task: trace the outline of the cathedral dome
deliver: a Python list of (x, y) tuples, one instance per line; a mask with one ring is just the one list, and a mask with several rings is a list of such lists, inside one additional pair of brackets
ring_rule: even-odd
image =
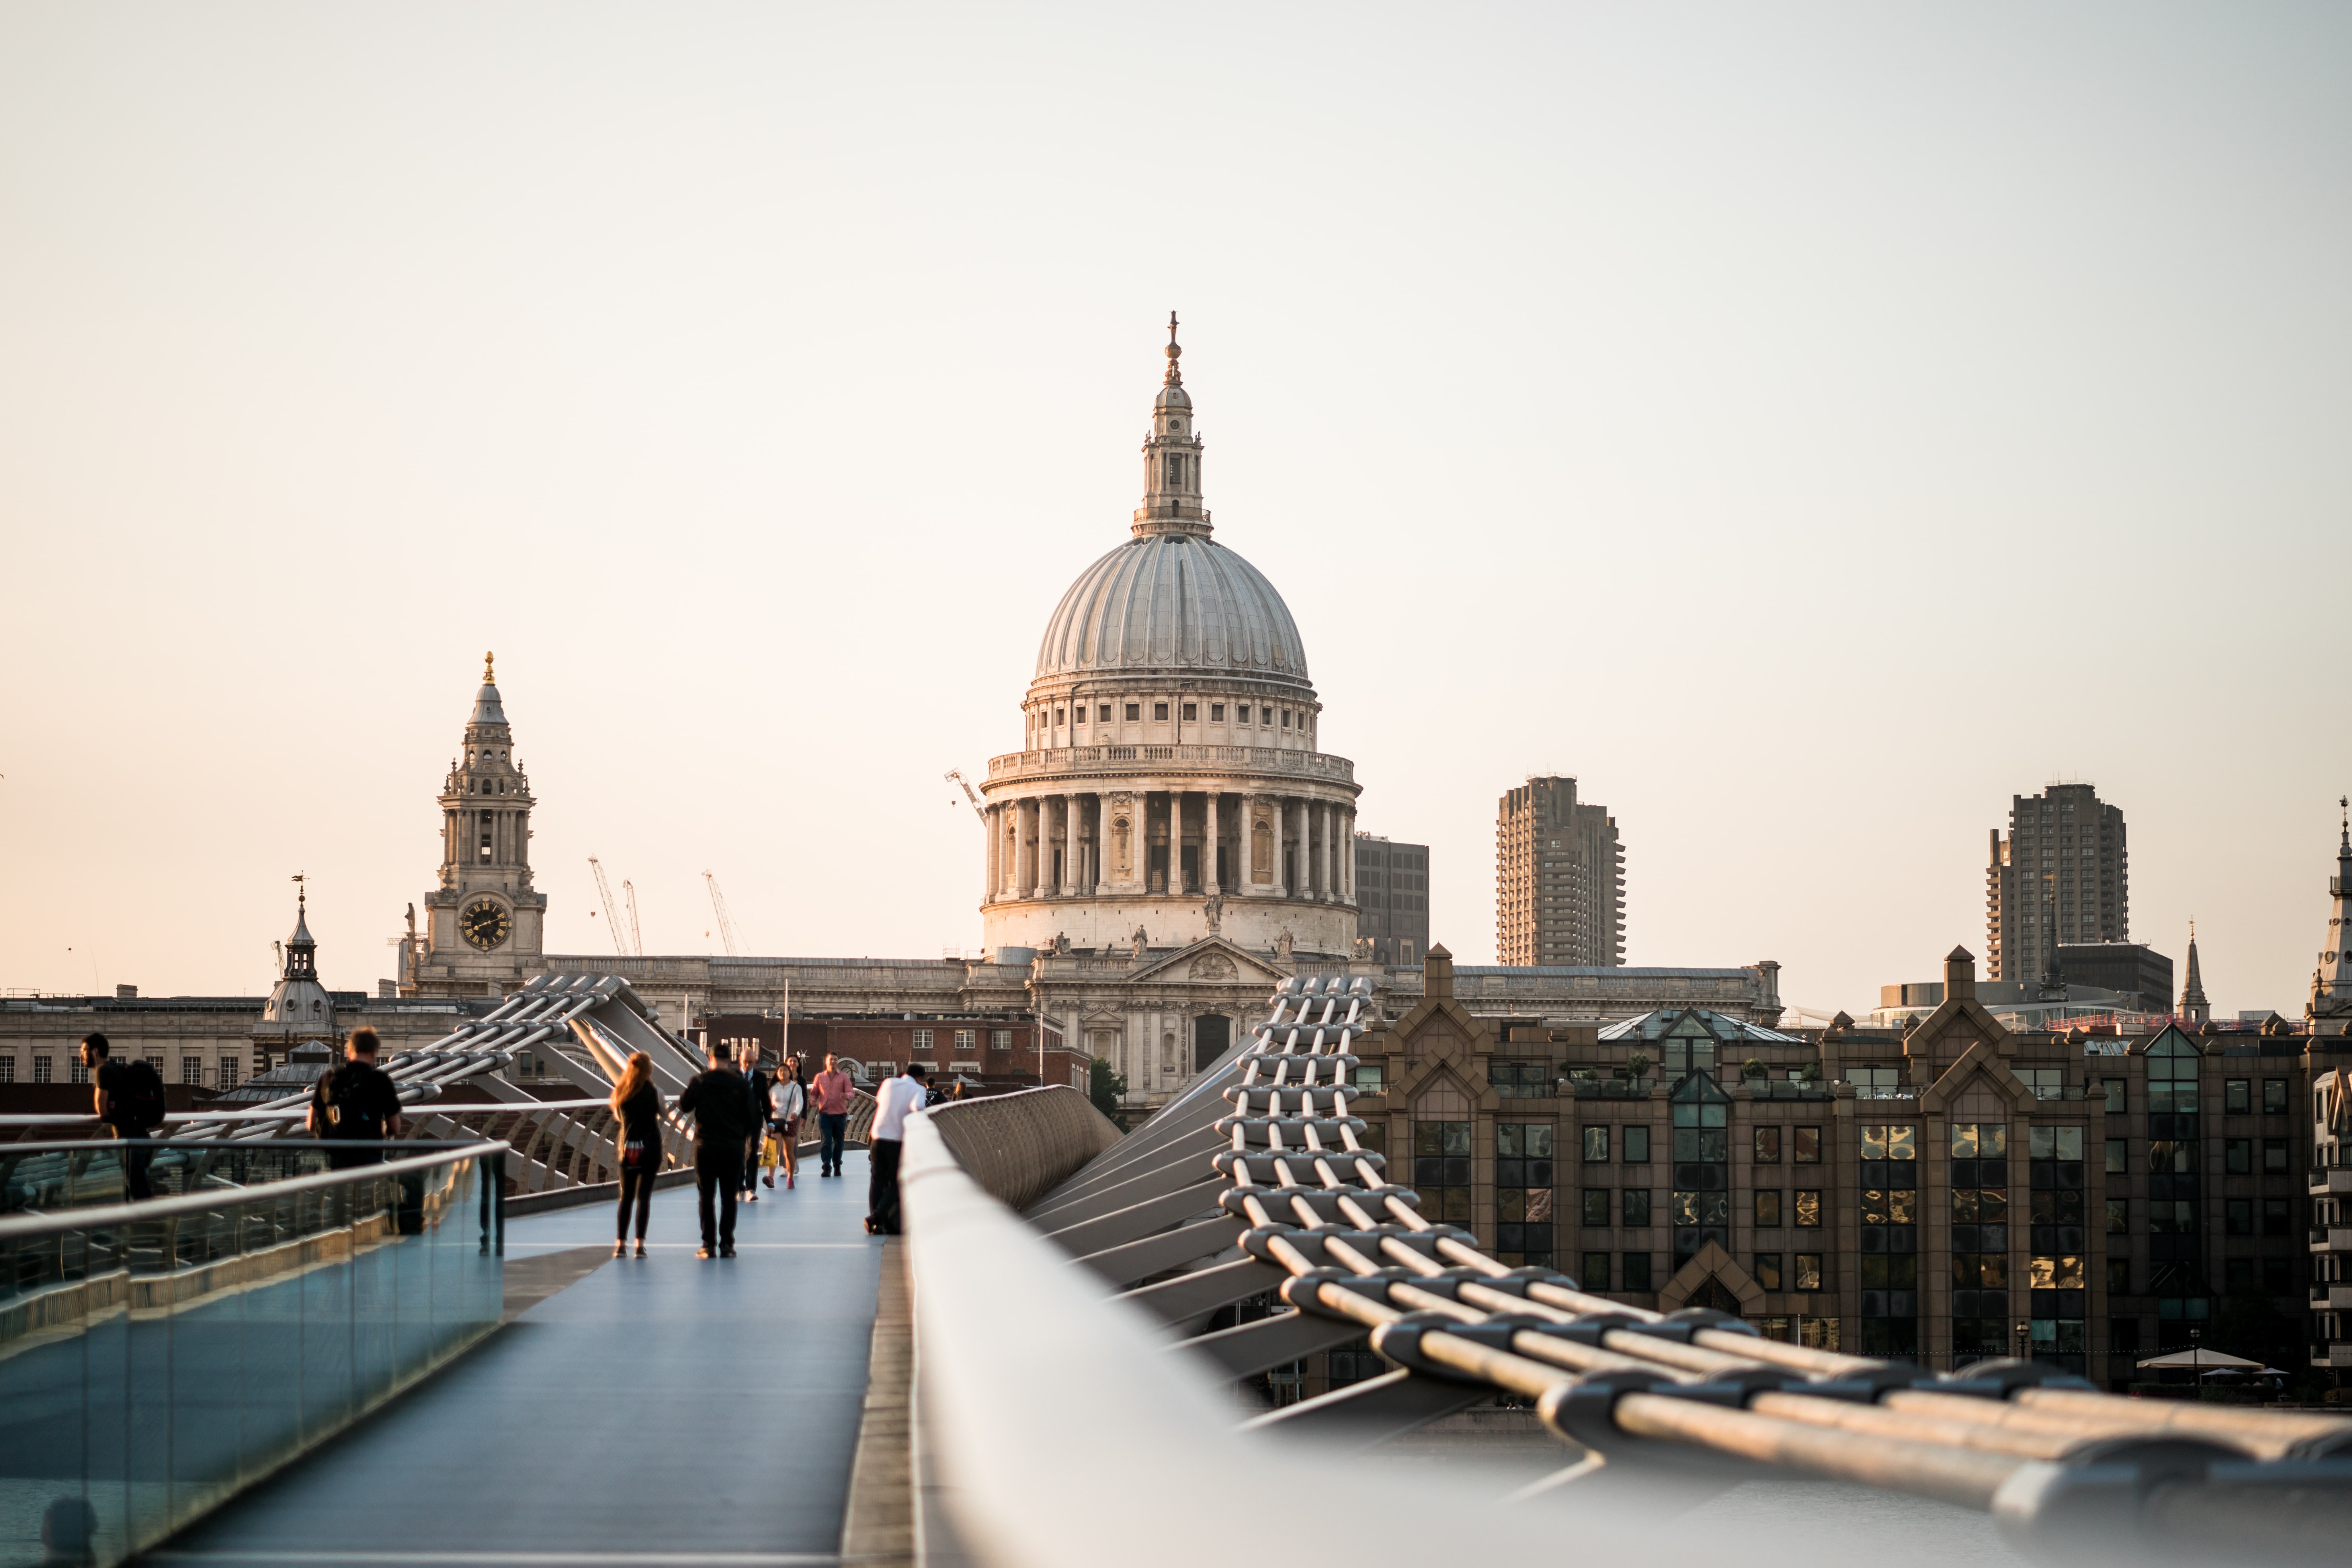
[(1285, 601), (1268, 580), (1240, 555), (1198, 532), (1148, 531), (1108, 552), (1090, 566), (1065, 595), (1045, 629), (1035, 670), (1038, 677), (1072, 674), (1118, 674), (1182, 670), (1305, 681), (1309, 678), (1303, 644)]

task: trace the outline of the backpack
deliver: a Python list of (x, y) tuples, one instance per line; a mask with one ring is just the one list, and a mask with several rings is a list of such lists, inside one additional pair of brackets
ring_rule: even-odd
[(358, 1140), (375, 1140), (384, 1137), (379, 1113), (358, 1103), (358, 1090), (368, 1079), (360, 1063), (347, 1063), (329, 1075), (326, 1098), (330, 1137)]
[(167, 1112), (165, 1089), (160, 1074), (152, 1064), (142, 1058), (131, 1058), (121, 1064), (113, 1095), (118, 1125), (135, 1126), (143, 1131), (164, 1125)]

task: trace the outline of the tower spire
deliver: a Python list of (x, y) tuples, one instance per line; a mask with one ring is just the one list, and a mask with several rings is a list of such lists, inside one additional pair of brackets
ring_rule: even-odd
[(1201, 443), (1193, 418), (1192, 403), (1181, 381), (1177, 313), (1171, 310), (1168, 325), (1171, 339), (1165, 350), (1167, 364), (1162, 388), (1155, 399), (1151, 426), (1143, 448), (1146, 460), (1146, 488), (1142, 504), (1135, 510), (1131, 531), (1136, 536), (1173, 533), (1205, 535), (1211, 531), (1210, 514), (1202, 502)]
[(2201, 984), (2201, 973), (2193, 918), (2190, 921), (2185, 982), (2177, 1010), (2182, 1016), (2200, 1026), (2208, 1021), (2210, 1016), (2210, 1004)]

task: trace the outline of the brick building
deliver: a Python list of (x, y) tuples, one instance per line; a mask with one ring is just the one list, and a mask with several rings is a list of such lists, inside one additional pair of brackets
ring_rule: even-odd
[(1366, 1137), (1423, 1195), (1425, 1213), (1467, 1226), (1508, 1262), (1549, 1265), (1632, 1305), (1667, 1310), (1698, 1304), (1740, 1313), (1775, 1336), (1948, 1367), (2020, 1348), (2115, 1387), (2134, 1382), (2137, 1358), (2204, 1342), (2293, 1368), (2308, 1363), (2313, 1082), (2352, 1064), (2352, 1037), (2298, 1035), (2274, 1020), (2266, 1033), (2188, 1032), (2168, 1024), (2142, 1036), (2011, 1032), (1974, 998), (1974, 960), (1957, 950), (1947, 963), (1942, 1003), (1906, 1031), (1837, 1026), (1798, 1035), (1700, 1008), (1664, 1009), (1619, 1024), (1563, 1026), (1474, 1014), (1455, 996), (1452, 964), (1433, 952), (1423, 997), (1363, 1046)]
[[(1059, 1028), (1030, 1013), (985, 1014), (945, 1013), (879, 1016), (860, 1015), (794, 1016), (790, 1020), (790, 1050), (814, 1064), (829, 1052), (854, 1063), (868, 1080), (895, 1074), (912, 1059), (923, 1062), (938, 1084), (960, 1079), (987, 1089), (1034, 1088), (1045, 1083), (1087, 1090), (1090, 1059), (1086, 1050), (1070, 1047)], [(765, 1021), (781, 1034), (781, 1020)]]

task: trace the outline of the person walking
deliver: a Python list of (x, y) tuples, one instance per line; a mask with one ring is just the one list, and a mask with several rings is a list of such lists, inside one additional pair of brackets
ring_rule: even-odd
[(374, 1065), (380, 1044), (373, 1027), (362, 1026), (353, 1030), (345, 1043), (346, 1060), (316, 1080), (304, 1125), (314, 1137), (345, 1146), (329, 1150), (330, 1169), (347, 1169), (382, 1162), (385, 1155), (382, 1148), (351, 1146), (399, 1139), (404, 1126), (397, 1090), (389, 1076)]
[(782, 1061), (771, 1092), (770, 1125), (773, 1157), (765, 1162), (762, 1183), (772, 1189), (776, 1166), (782, 1164), (787, 1191), (795, 1186), (797, 1131), (806, 1103), (806, 1096), (799, 1081), (797, 1059), (787, 1057)]
[(748, 1087), (732, 1065), (725, 1044), (714, 1040), (707, 1047), (708, 1068), (690, 1081), (677, 1101), (677, 1110), (695, 1119), (695, 1163), (702, 1244), (696, 1257), (733, 1258), (738, 1186), (741, 1178), (745, 1140), (755, 1122)]
[(94, 1085), (93, 1106), (96, 1119), (108, 1126), (124, 1145), (121, 1163), (127, 1197), (133, 1202), (153, 1196), (149, 1173), (153, 1152), (150, 1140), (154, 1130), (164, 1124), (165, 1100), (161, 1077), (152, 1063), (142, 1058), (110, 1060), (110, 1044), (102, 1033), (91, 1032), (80, 1041), (80, 1058)]
[(652, 1079), (650, 1058), (641, 1051), (628, 1057), (621, 1079), (614, 1084), (608, 1103), (621, 1123), (620, 1192), (614, 1257), (623, 1257), (634, 1206), (636, 1258), (646, 1258), (650, 1203), (663, 1160), (660, 1093)]
[(810, 1087), (820, 1121), (820, 1176), (840, 1177), (847, 1118), (855, 1085), (847, 1074), (839, 1069), (835, 1054), (826, 1054), (824, 1068)]
[(751, 1097), (754, 1118), (746, 1139), (740, 1197), (744, 1202), (759, 1202), (757, 1186), (761, 1148), (770, 1117), (770, 1080), (759, 1069), (759, 1053), (756, 1044), (747, 1044), (740, 1049), (738, 1065)]
[(919, 1061), (909, 1063), (901, 1076), (886, 1080), (877, 1091), (876, 1110), (869, 1142), (869, 1210), (865, 1225), (868, 1234), (895, 1236), (901, 1233), (898, 1176), (907, 1115), (928, 1106), (929, 1095), (926, 1066)]

